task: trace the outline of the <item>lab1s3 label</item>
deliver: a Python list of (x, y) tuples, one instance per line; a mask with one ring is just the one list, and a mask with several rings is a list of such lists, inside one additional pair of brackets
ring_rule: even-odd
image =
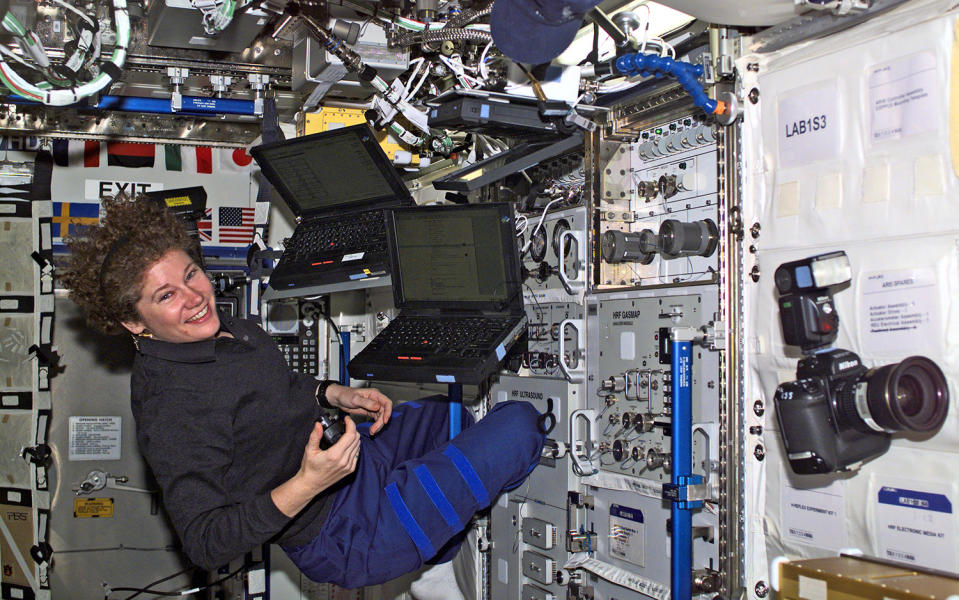
[(827, 115), (821, 114), (815, 116), (785, 124), (786, 129), (785, 134), (786, 139), (826, 129), (827, 125)]
[(840, 109), (840, 100), (836, 81), (824, 81), (796, 90), (791, 90), (779, 96), (777, 126), (779, 130), (778, 135), (779, 167), (796, 167), (812, 163), (837, 159), (840, 151), (839, 121)]

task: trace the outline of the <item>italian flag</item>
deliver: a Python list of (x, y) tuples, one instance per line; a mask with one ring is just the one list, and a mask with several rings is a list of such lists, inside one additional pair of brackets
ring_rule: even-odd
[(193, 172), (204, 174), (212, 174), (213, 168), (212, 147), (196, 147), (176, 145), (165, 145), (165, 166), (168, 171)]

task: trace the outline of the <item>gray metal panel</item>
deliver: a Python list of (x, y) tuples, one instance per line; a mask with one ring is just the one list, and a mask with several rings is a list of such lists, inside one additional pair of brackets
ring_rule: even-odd
[[(77, 306), (58, 291), (56, 299), (55, 343), (60, 351), (63, 371), (51, 380), (53, 408), (48, 440), (54, 453), (50, 473), (51, 505), (50, 542), (55, 552), (49, 577), (53, 599), (101, 600), (104, 594), (103, 585), (139, 587), (183, 569), (188, 565), (182, 554), (170, 548), (177, 542), (163, 510), (152, 515), (150, 506), (156, 499), (150, 494), (106, 488), (83, 498), (114, 498), (114, 516), (109, 518), (74, 518), (75, 487), (93, 470), (104, 471), (114, 476), (127, 476), (128, 486), (155, 489), (156, 485), (136, 447), (134, 424), (129, 405), (130, 390), (129, 377), (134, 349), (128, 338), (102, 336), (86, 327)], [(120, 460), (70, 461), (69, 416), (117, 416), (122, 418)], [(187, 577), (181, 576), (164, 583), (162, 589), (176, 589), (189, 583)]]
[(520, 592), (519, 537), (518, 522), (519, 504), (509, 501), (508, 496), (503, 494), (492, 508), (490, 520), (490, 538), (493, 542), (490, 552), (490, 598), (501, 600), (517, 600)]
[[(523, 570), (529, 570), (534, 563), (540, 567), (544, 563), (542, 556), (552, 560), (556, 571), (561, 570), (570, 556), (565, 550), (566, 527), (566, 510), (543, 504), (528, 502), (520, 505), (521, 527), (524, 532), (542, 522), (552, 524), (556, 529), (556, 545), (550, 549), (545, 549), (529, 544), (521, 544), (521, 554), (523, 558)], [(566, 593), (565, 587), (557, 583), (554, 572), (535, 571), (522, 582), (526, 584), (532, 584), (545, 589), (559, 598), (565, 597)]]
[[(601, 456), (600, 465), (602, 469), (659, 481), (669, 481), (669, 474), (664, 468), (647, 468), (642, 462), (631, 459), (614, 460), (612, 448), (615, 441), (628, 446), (627, 453), (634, 448), (640, 449), (644, 457), (649, 450), (670, 453), (668, 428), (670, 410), (665, 404), (669, 397), (666, 381), (671, 365), (660, 363), (659, 354), (659, 328), (688, 327), (695, 329), (713, 320), (717, 310), (715, 290), (711, 288), (704, 288), (696, 294), (678, 294), (638, 297), (603, 299), (598, 303), (595, 324), (587, 328), (597, 337), (591, 340), (603, 352), (593, 353), (597, 360), (590, 359), (590, 372), (595, 374), (593, 392), (586, 395), (591, 402), (595, 400), (596, 415), (602, 415), (597, 427), (600, 432), (600, 440), (609, 446)], [(718, 407), (714, 397), (718, 374), (718, 358), (716, 353), (696, 348), (693, 361), (694, 423), (718, 423)], [(629, 371), (637, 371), (630, 379), (645, 383), (647, 371), (658, 371), (650, 376), (652, 389), (644, 390), (642, 384), (636, 394), (630, 394), (630, 387), (609, 397), (616, 400), (609, 408), (600, 402), (599, 383), (611, 376), (627, 377)], [(652, 414), (657, 425), (652, 431), (640, 433), (631, 426), (623, 428), (624, 416), (631, 415), (633, 424), (637, 414)], [(697, 465), (696, 472), (701, 472), (701, 466)]]
[(236, 15), (227, 27), (215, 36), (206, 35), (202, 23), (202, 14), (186, 0), (160, 0), (151, 3), (148, 16), (149, 24), (148, 43), (152, 46), (156, 46), (225, 52), (239, 52), (247, 48), (269, 19), (264, 12), (255, 9)]
[[(521, 400), (528, 401), (541, 413), (546, 411), (548, 399), (553, 398), (553, 412), (556, 417), (556, 425), (548, 435), (548, 439), (567, 444), (569, 429), (568, 415), (574, 410), (582, 407), (583, 386), (579, 384), (571, 384), (563, 380), (532, 377), (502, 376), (491, 388), (491, 396), (494, 403), (510, 400)], [(538, 502), (543, 502), (564, 510), (567, 490), (576, 489), (577, 479), (570, 469), (568, 457), (556, 459), (542, 459), (526, 481), (511, 493), (512, 498), (528, 497)]]
[[(662, 500), (628, 492), (599, 489), (592, 491), (595, 499), (595, 508), (590, 515), (591, 528), (598, 533), (596, 558), (640, 576), (668, 586), (670, 582), (669, 536), (666, 531), (666, 520), (670, 515)], [(632, 535), (631, 543), (636, 544), (642, 543), (644, 548), (644, 561), (642, 567), (610, 553), (611, 536), (610, 507), (615, 504), (643, 512), (645, 520), (641, 535), (637, 532)], [(600, 579), (591, 583), (595, 586), (597, 598), (615, 598), (619, 600), (649, 600), (647, 596)]]

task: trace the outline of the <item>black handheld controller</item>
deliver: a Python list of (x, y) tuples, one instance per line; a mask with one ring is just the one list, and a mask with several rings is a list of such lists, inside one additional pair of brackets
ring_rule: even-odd
[(325, 450), (335, 444), (345, 432), (345, 422), (339, 415), (331, 417), (327, 415), (321, 414), (318, 419), (323, 428), (322, 438), (320, 442), (320, 448)]

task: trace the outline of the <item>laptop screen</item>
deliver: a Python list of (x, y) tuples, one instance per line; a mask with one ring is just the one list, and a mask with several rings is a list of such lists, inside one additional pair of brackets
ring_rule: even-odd
[(479, 205), (431, 207), (392, 211), (390, 234), (392, 238), (394, 289), (398, 306), (482, 308), (491, 305), (506, 305), (519, 291), (518, 261), (511, 207), (507, 204), (483, 204)]
[(358, 125), (328, 131), (253, 148), (251, 152), (267, 178), (277, 189), (297, 216), (315, 214), (337, 207), (373, 205), (383, 201), (409, 197), (409, 192), (367, 125)]

